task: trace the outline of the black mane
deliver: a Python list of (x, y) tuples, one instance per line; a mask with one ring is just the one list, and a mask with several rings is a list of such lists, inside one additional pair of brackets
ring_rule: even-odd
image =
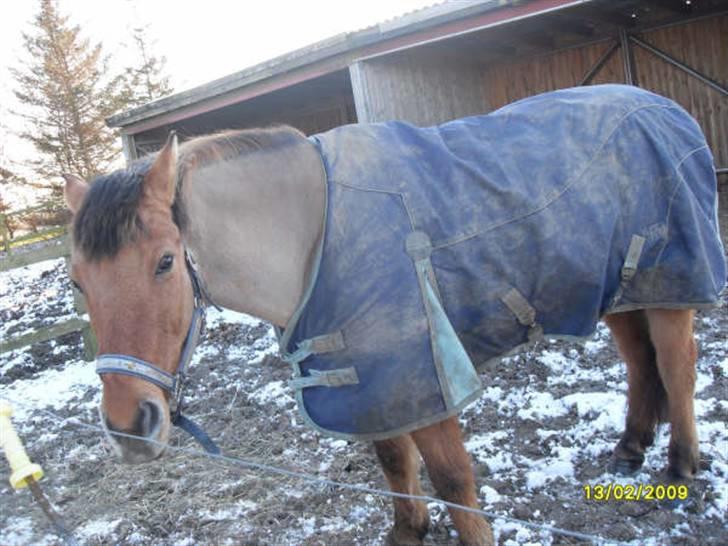
[[(83, 203), (73, 221), (73, 245), (82, 252), (87, 259), (96, 260), (106, 257), (112, 257), (126, 244), (133, 241), (144, 228), (138, 213), (138, 209), (142, 196), (142, 185), (144, 177), (149, 171), (157, 154), (152, 154), (134, 162), (130, 166), (99, 177), (92, 182)], [(283, 125), (269, 128), (228, 131), (195, 138), (181, 146), (178, 164), (178, 175), (175, 200), (172, 206), (173, 220), (182, 233), (188, 224), (181, 196), (181, 187), (190, 172), (205, 165), (269, 148), (281, 148), (295, 145), (305, 137), (295, 129)]]
[[(128, 169), (121, 169), (99, 177), (91, 183), (87, 194), (73, 221), (73, 236), (74, 246), (80, 250), (87, 259), (94, 260), (113, 256), (126, 244), (133, 241), (144, 228), (138, 213), (139, 206), (142, 195), (142, 182), (151, 167), (154, 155), (137, 160)], [(172, 209), (174, 222), (182, 229), (184, 223), (181, 208), (176, 201)]]

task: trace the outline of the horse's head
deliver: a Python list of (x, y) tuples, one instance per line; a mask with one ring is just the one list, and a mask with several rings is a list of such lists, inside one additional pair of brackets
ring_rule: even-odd
[[(125, 366), (132, 372), (136, 361), (172, 375), (176, 371), (193, 313), (193, 288), (188, 274), (178, 221), (172, 211), (175, 198), (177, 151), (176, 138), (171, 137), (156, 159), (98, 178), (91, 186), (75, 176), (66, 176), (65, 198), (73, 214), (73, 244), (71, 278), (86, 297), (92, 327), (98, 340), (100, 364), (105, 357), (117, 365), (113, 372), (100, 372), (103, 385), (103, 398), (100, 410), (105, 429), (156, 441), (152, 443), (129, 437), (109, 436), (110, 441), (124, 461), (133, 463), (151, 460), (160, 455), (168, 438), (170, 426), (169, 392), (151, 381), (125, 371)], [(116, 360), (104, 355), (120, 355)]]

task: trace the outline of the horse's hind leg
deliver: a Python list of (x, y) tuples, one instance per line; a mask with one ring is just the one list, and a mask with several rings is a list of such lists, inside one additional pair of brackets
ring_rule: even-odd
[(657, 365), (667, 396), (669, 419), (671, 426), (671, 436), (668, 453), (668, 476), (677, 479), (692, 478), (698, 470), (699, 458), (698, 438), (694, 413), (694, 396), (696, 373), (697, 348), (693, 332), (693, 323), (694, 311), (689, 310), (652, 309), (647, 311), (650, 335), (656, 351)]
[(657, 367), (655, 351), (650, 335), (647, 316), (644, 310), (607, 315), (604, 319), (612, 332), (618, 349), (627, 366), (628, 388), (628, 407), (624, 432), (614, 451), (611, 467), (611, 471), (622, 474), (632, 474), (638, 471), (643, 463), (645, 450), (653, 443), (655, 427), (664, 411), (666, 400), (665, 390)]
[[(446, 501), (473, 508), (479, 507), (475, 490), (475, 483), (471, 460), (464, 447), (457, 417), (452, 417), (438, 423), (412, 432), (412, 436), (425, 462), (431, 480), (440, 497)], [(490, 546), (494, 544), (492, 529), (482, 516), (470, 512), (449, 508), (452, 519), (459, 534), (461, 544), (472, 546)]]
[[(403, 435), (392, 439), (374, 442), (376, 452), (387, 480), (392, 491), (412, 495), (422, 495), (419, 477), (420, 461), (416, 446), (409, 435)], [(429, 527), (429, 515), (425, 502), (400, 498), (394, 498), (395, 524), (388, 537), (389, 543), (393, 545), (421, 545)]]

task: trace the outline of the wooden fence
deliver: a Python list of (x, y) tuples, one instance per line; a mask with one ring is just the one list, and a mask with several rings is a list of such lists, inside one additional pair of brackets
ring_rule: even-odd
[[(7, 221), (10, 214), (0, 215), (0, 240), (6, 253), (5, 257), (0, 259), (0, 273), (51, 259), (65, 258), (68, 268), (70, 257), (70, 244), (65, 227), (54, 226), (15, 238), (10, 237)], [(76, 289), (72, 288), (77, 317), (39, 329), (31, 333), (6, 339), (0, 340), (0, 354), (33, 344), (50, 340), (74, 332), (80, 332), (84, 343), (85, 359), (89, 361), (95, 358), (97, 347), (96, 340), (88, 322), (81, 318), (87, 311), (83, 295)], [(22, 250), (18, 252), (18, 249), (38, 241), (46, 241), (42, 247), (34, 250)], [(26, 214), (40, 208), (36, 208), (10, 213), (14, 215)]]

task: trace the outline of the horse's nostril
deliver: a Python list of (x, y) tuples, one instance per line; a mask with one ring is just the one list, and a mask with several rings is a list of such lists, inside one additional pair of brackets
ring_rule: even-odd
[(156, 403), (146, 401), (140, 403), (139, 408), (140, 408), (135, 429), (135, 434), (145, 438), (153, 436), (158, 432), (162, 417), (160, 409)]

